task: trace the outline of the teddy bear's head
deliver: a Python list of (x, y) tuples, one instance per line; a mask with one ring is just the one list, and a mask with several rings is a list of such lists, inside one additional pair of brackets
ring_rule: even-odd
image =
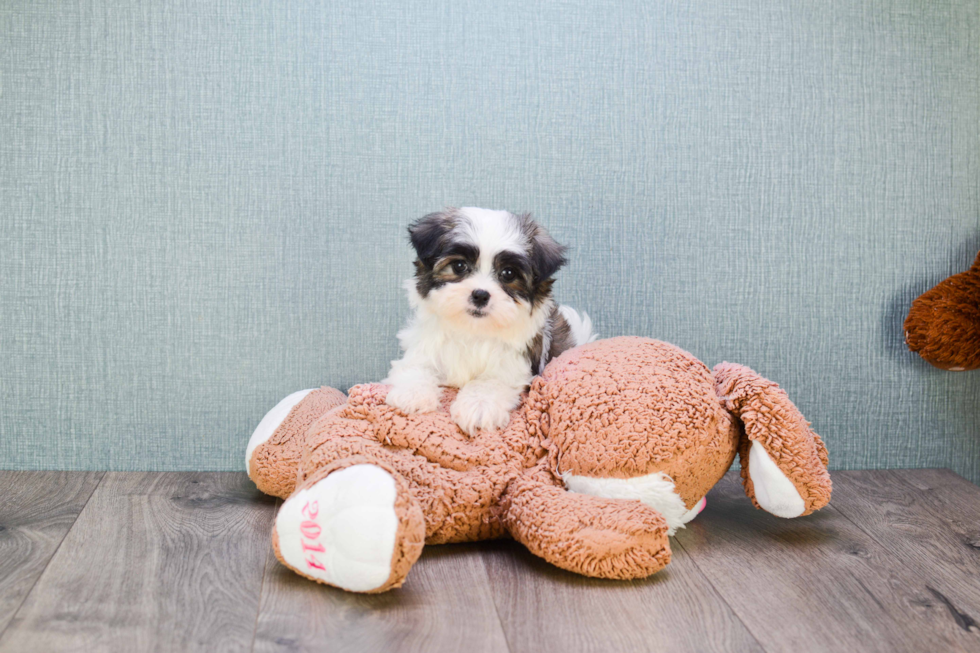
[(939, 368), (956, 371), (980, 369), (980, 253), (972, 266), (965, 272), (949, 277), (917, 298), (913, 303), (904, 325), (906, 342), (911, 350), (920, 354), (926, 361)]
[(549, 364), (543, 374), (534, 381), (528, 397), (528, 418), (548, 449), (551, 467), (571, 491), (615, 498), (636, 498), (656, 507), (674, 528), (729, 468), (736, 453), (740, 433), (738, 425), (717, 395), (711, 371), (692, 355), (672, 345), (647, 338), (619, 337), (598, 341), (570, 350)]

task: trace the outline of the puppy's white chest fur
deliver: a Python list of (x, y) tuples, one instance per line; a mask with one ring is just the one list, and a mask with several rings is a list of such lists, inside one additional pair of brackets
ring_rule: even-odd
[(518, 329), (492, 336), (478, 335), (455, 329), (427, 311), (425, 306), (416, 305), (416, 314), (406, 327), (397, 335), (407, 360), (413, 365), (429, 366), (439, 384), (460, 388), (478, 378), (506, 379), (511, 388), (522, 389), (532, 378), (530, 363), (524, 353), (528, 344), (543, 327), (548, 311), (538, 311)]
[(497, 378), (504, 377), (510, 380), (513, 387), (522, 387), (529, 382), (531, 375), (530, 364), (521, 351), (506, 343), (489, 339), (468, 337), (464, 335), (441, 332), (422, 340), (421, 348), (427, 350), (426, 357), (434, 369), (440, 384), (460, 388), (474, 379), (491, 376)]

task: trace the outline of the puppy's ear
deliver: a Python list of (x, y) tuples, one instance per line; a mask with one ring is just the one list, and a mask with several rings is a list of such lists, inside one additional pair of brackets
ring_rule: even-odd
[(528, 213), (520, 216), (524, 230), (531, 244), (530, 258), (535, 282), (540, 283), (546, 281), (560, 269), (567, 261), (565, 254), (568, 248), (556, 242), (546, 230), (535, 222)]
[(444, 247), (446, 238), (455, 225), (454, 208), (439, 212), (431, 213), (414, 222), (409, 226), (408, 231), (411, 243), (417, 254), (419, 260), (426, 266), (431, 267), (440, 250)]

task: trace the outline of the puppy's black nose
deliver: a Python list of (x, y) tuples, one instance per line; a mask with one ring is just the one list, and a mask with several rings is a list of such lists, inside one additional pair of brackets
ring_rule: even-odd
[(478, 289), (471, 292), (470, 300), (473, 304), (475, 306), (479, 308), (486, 306), (490, 298), (490, 293), (487, 291), (482, 289)]

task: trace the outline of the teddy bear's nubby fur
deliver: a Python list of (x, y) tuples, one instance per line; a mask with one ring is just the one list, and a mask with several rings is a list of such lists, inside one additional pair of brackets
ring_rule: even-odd
[(917, 298), (913, 303), (904, 324), (907, 345), (929, 363), (939, 368), (954, 371), (962, 371), (980, 369), (980, 252), (969, 270), (947, 278)]
[(705, 495), (740, 454), (746, 492), (756, 505), (782, 516), (806, 515), (828, 503), (831, 489), (825, 447), (782, 390), (745, 367), (723, 363), (712, 372), (693, 356), (671, 345), (646, 338), (622, 337), (594, 342), (565, 352), (537, 376), (505, 429), (467, 436), (458, 429), (448, 411), (456, 390), (446, 388), (439, 411), (407, 416), (384, 402), (389, 387), (378, 383), (354, 386), (347, 397), (330, 387), (293, 395), (266, 416), (249, 445), (248, 471), (261, 490), (285, 499), (274, 528), (273, 543), (279, 560), (305, 577), (353, 591), (379, 592), (401, 585), (424, 545), (512, 536), (537, 555), (562, 568), (594, 577), (626, 579), (650, 576), (670, 561), (669, 534), (697, 515)]

